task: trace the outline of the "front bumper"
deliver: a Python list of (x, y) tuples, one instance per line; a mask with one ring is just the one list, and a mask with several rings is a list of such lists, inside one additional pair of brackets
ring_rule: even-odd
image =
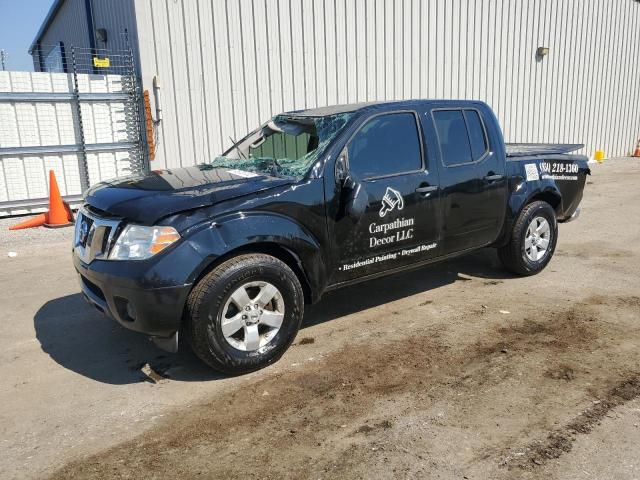
[(74, 265), (78, 273), (82, 292), (90, 304), (128, 329), (158, 337), (171, 337), (179, 329), (186, 300), (191, 288), (191, 283), (172, 286), (158, 286), (149, 281), (149, 276), (144, 274), (143, 266), (138, 264), (129, 269), (131, 262), (105, 261), (94, 261), (86, 265), (74, 251), (73, 257)]

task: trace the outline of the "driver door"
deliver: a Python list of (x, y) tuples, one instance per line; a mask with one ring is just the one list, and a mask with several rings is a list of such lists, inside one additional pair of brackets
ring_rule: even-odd
[(411, 111), (400, 111), (374, 115), (364, 122), (348, 143), (345, 150), (348, 179), (342, 188), (340, 204), (334, 223), (334, 262), (333, 283), (339, 283), (401, 267), (438, 256), (440, 250), (438, 219), (440, 193), (438, 185), (437, 171), (430, 171), (425, 163), (422, 133), (417, 115)]

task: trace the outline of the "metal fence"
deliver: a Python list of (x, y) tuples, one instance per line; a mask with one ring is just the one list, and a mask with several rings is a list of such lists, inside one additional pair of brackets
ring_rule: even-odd
[(129, 51), (111, 51), (55, 46), (45, 49), (39, 45), (40, 51), (34, 57), (42, 72), (0, 72), (0, 216), (37, 212), (46, 208), (48, 192), (47, 170), (54, 170), (63, 195), (72, 205), (80, 201), (82, 192), (97, 182), (148, 170), (141, 117), (141, 91), (132, 56)]

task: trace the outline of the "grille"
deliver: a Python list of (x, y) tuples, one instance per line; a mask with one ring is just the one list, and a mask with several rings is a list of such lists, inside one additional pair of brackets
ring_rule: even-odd
[(87, 264), (96, 259), (103, 259), (107, 257), (110, 249), (113, 244), (121, 220), (112, 218), (107, 219), (94, 215), (83, 208), (79, 210), (76, 221), (74, 240), (74, 250), (82, 261)]

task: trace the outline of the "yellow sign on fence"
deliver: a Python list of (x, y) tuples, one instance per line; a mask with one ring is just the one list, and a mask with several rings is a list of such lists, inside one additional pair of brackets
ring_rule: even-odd
[(94, 67), (99, 68), (106, 68), (110, 67), (110, 61), (108, 57), (104, 58), (93, 57), (93, 61)]

